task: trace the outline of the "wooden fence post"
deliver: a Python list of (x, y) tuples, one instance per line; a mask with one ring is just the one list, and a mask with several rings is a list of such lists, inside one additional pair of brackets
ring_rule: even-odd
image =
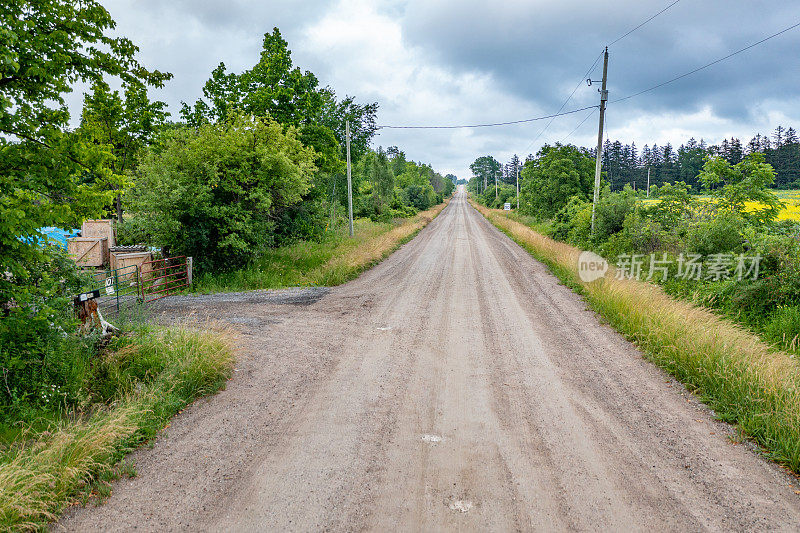
[(187, 266), (187, 283), (190, 287), (192, 285), (193, 273), (193, 259), (192, 257), (188, 257), (186, 258)]

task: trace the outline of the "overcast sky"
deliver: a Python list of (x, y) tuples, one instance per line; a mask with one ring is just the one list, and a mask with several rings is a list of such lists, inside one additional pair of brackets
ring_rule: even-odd
[[(360, 103), (379, 102), (378, 123), (397, 125), (440, 125), (502, 122), (556, 113), (606, 45), (669, 4), (673, 0), (599, 1), (558, 0), (507, 0), (499, 2), (464, 0), (343, 0), (337, 1), (245, 0), (102, 0), (118, 24), (118, 31), (141, 47), (140, 60), (148, 67), (172, 72), (175, 78), (153, 96), (167, 102), (175, 116), (181, 101), (194, 102), (211, 70), (221, 61), (237, 73), (257, 62), (263, 34), (277, 25), (289, 43), (295, 64), (316, 74), (322, 85), (331, 85), (339, 96), (354, 95)], [(606, 119), (610, 138), (643, 145), (670, 142), (677, 145), (693, 136), (713, 143), (734, 135), (746, 142), (755, 132), (770, 132), (778, 123), (800, 127), (800, 27), (724, 62), (648, 94), (609, 106)], [(609, 48), (609, 87), (611, 100), (637, 92), (723, 56), (800, 21), (800, 2), (748, 0), (682, 0), (651, 22)], [(432, 163), (436, 170), (469, 178), (469, 164), (480, 155), (491, 154), (504, 163), (514, 154), (535, 153), (542, 144), (563, 140), (591, 111), (557, 118), (537, 140), (547, 121), (493, 128), (442, 130), (381, 130), (374, 145), (399, 145), (411, 159)], [(597, 112), (566, 140), (586, 147), (596, 143)], [(582, 83), (564, 110), (597, 104), (597, 90)], [(591, 78), (600, 79), (602, 66), (599, 61)]]

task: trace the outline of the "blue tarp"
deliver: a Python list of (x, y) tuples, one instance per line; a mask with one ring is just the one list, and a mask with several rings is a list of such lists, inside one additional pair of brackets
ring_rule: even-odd
[(76, 236), (80, 233), (80, 229), (64, 230), (54, 227), (45, 227), (39, 228), (38, 232), (44, 237), (45, 242), (59, 246), (66, 250), (67, 248), (67, 239)]

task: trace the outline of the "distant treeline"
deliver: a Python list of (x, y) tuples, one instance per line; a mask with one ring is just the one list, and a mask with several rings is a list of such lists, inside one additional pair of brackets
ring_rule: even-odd
[[(748, 154), (757, 152), (764, 154), (766, 162), (770, 164), (776, 172), (774, 187), (782, 189), (800, 189), (800, 140), (794, 128), (778, 126), (771, 135), (757, 134), (745, 144), (735, 136), (711, 147), (702, 139), (691, 138), (676, 149), (669, 143), (663, 146), (646, 144), (640, 149), (635, 142), (624, 144), (620, 140), (612, 141), (608, 140), (604, 143), (603, 164), (606, 179), (613, 190), (620, 190), (627, 184), (639, 190), (647, 187), (648, 168), (650, 173), (650, 184), (660, 185), (682, 181), (692, 186), (695, 191), (699, 189), (698, 176), (707, 155), (719, 155), (732, 164), (738, 163)], [(521, 163), (516, 153), (502, 168), (502, 180), (510, 184), (515, 183), (517, 169)], [(595, 148), (581, 148), (584, 152), (594, 157), (596, 152)], [(527, 156), (526, 161), (535, 159), (532, 154)]]

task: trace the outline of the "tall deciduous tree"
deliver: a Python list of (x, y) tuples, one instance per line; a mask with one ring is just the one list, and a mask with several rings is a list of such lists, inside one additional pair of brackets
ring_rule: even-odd
[(502, 169), (502, 165), (495, 159), (491, 156), (487, 155), (478, 158), (470, 165), (470, 169), (473, 173), (474, 176), (478, 177), (481, 187), (487, 186), (494, 183), (495, 178), (500, 176)]
[(191, 125), (198, 127), (201, 123), (223, 121), (235, 108), (256, 117), (270, 117), (283, 125), (300, 126), (314, 124), (325, 126), (332, 131), (341, 145), (345, 143), (345, 122), (350, 120), (351, 138), (351, 152), (355, 160), (365, 153), (377, 128), (375, 119), (378, 107), (377, 102), (364, 105), (355, 104), (355, 98), (348, 96), (339, 101), (331, 87), (320, 87), (316, 75), (293, 65), (290, 48), (277, 27), (264, 35), (261, 54), (257, 63), (250, 69), (239, 74), (228, 72), (223, 62), (215, 68), (203, 89), (204, 99), (199, 99), (191, 106), (183, 102), (181, 113), (183, 119)]
[[(709, 156), (699, 177), (701, 181), (719, 200), (710, 206), (718, 210), (731, 212), (753, 222), (764, 223), (774, 221), (782, 207), (780, 200), (767, 188), (773, 184), (775, 173), (771, 165), (765, 163), (763, 154), (755, 153), (747, 155), (741, 162), (734, 165), (721, 156)], [(753, 202), (757, 206), (752, 209), (748, 208), (747, 202)]]
[[(58, 255), (47, 247), (40, 246), (42, 237), (37, 230), (43, 226), (71, 226), (80, 222), (83, 217), (103, 215), (115, 192), (104, 189), (86, 178), (101, 170), (96, 145), (67, 131), (69, 116), (63, 97), (77, 81), (97, 83), (110, 76), (120, 78), (127, 84), (161, 86), (170, 74), (147, 70), (135, 60), (137, 48), (129, 39), (109, 35), (116, 25), (107, 10), (94, 0), (4, 0), (0, 5), (0, 185), (0, 301), (5, 316), (0, 322), (0, 362), (6, 383), (27, 379), (31, 373), (44, 372), (41, 360), (49, 343), (58, 342), (59, 334), (54, 324), (67, 326), (59, 309), (66, 302), (63, 283), (72, 279), (69, 263), (60, 261)], [(0, 392), (3, 402), (11, 400), (10, 386), (6, 386)]]
[(570, 201), (571, 197), (576, 196), (582, 199), (588, 199), (593, 189), (594, 170), (595, 164), (589, 155), (572, 145), (557, 144), (553, 146), (545, 145), (539, 152), (536, 160), (526, 163), (522, 173), (524, 177), (520, 198), (520, 208), (523, 213), (543, 218), (550, 218)]
[(98, 160), (94, 161), (95, 175), (101, 186), (107, 189), (116, 191), (115, 208), (117, 219), (121, 222), (123, 214), (122, 192), (130, 183), (127, 174), (135, 164), (140, 151), (151, 143), (155, 135), (164, 125), (168, 114), (165, 110), (166, 104), (159, 101), (151, 102), (144, 86), (137, 84), (128, 85), (125, 89), (123, 100), (118, 91), (111, 91), (105, 82), (97, 82), (90, 93), (85, 95), (84, 104), (78, 135), (87, 142), (95, 145), (98, 149), (96, 153)]

